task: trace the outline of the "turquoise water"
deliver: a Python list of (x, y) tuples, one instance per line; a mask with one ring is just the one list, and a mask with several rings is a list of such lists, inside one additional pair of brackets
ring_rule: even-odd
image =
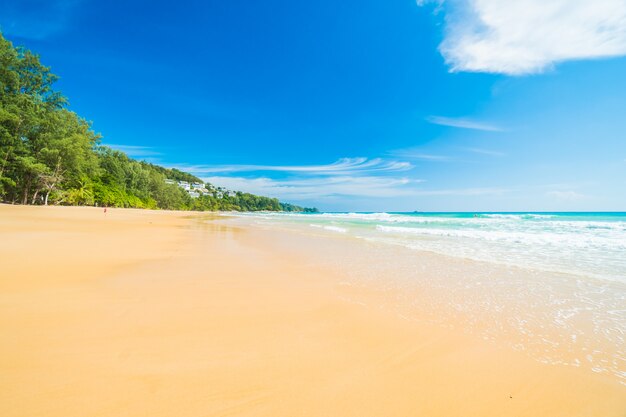
[(315, 228), (330, 233), (342, 233), (366, 240), (469, 259), (517, 266), (534, 270), (545, 270), (612, 280), (626, 283), (626, 212), (590, 213), (559, 212), (549, 213), (484, 213), (420, 213), (374, 213), (262, 214), (253, 215), (260, 218), (280, 220), (285, 223)]
[[(246, 223), (252, 223), (268, 230), (286, 230), (322, 238), (323, 246), (312, 246), (312, 254), (319, 252), (317, 260), (336, 267), (345, 274), (350, 285), (369, 283), (384, 289), (395, 288), (404, 296), (386, 308), (399, 309), (405, 318), (414, 308), (422, 318), (434, 312), (432, 320), (444, 323), (462, 323), (465, 331), (479, 331), (486, 339), (506, 335), (515, 349), (523, 350), (542, 362), (588, 368), (595, 372), (612, 374), (626, 386), (626, 213), (320, 213), (316, 214), (254, 213), (241, 215)], [(445, 256), (422, 256), (434, 252)], [(477, 328), (476, 323), (484, 323), (483, 328)]]

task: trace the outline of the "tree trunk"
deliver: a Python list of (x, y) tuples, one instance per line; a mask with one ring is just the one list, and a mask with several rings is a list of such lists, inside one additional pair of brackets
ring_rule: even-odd
[(33, 206), (36, 202), (36, 199), (39, 193), (39, 190), (36, 190), (32, 198), (31, 203)]
[(44, 200), (44, 205), (47, 206), (48, 204), (49, 195), (50, 195), (52, 191), (56, 188), (56, 184), (60, 182), (62, 177), (61, 168), (61, 159), (60, 156), (57, 160), (57, 162), (54, 173), (53, 174), (54, 181), (46, 187), (47, 189)]
[(28, 203), (29, 189), (30, 189), (31, 181), (31, 176), (29, 175), (25, 185), (24, 187), (23, 194), (22, 204), (25, 205)]
[(11, 151), (11, 147), (9, 147), (6, 153), (4, 160), (2, 164), (2, 166), (0, 170), (0, 176), (1, 178), (5, 169), (6, 164), (8, 160), (9, 155)]

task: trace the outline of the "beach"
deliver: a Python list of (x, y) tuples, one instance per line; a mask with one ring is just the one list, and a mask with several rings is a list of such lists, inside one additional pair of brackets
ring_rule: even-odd
[[(370, 416), (623, 416), (626, 412), (626, 386), (611, 372), (594, 372), (590, 367), (540, 360), (532, 349), (515, 349), (519, 338), (512, 328), (495, 326), (490, 310), (454, 309), (446, 304), (446, 287), (386, 285), (399, 279), (382, 266), (373, 280), (367, 273), (377, 265), (367, 263), (365, 269), (341, 270), (345, 259), (356, 259), (369, 251), (381, 252), (373, 243), (358, 243), (341, 233), (309, 235), (244, 218), (205, 213), (112, 209), (85, 207), (34, 207), (0, 205), (0, 325), (3, 341), (0, 347), (0, 416)], [(469, 261), (454, 261), (439, 254), (416, 252), (411, 257), (425, 267), (410, 270), (426, 283), (444, 267), (456, 281), (483, 264)], [(512, 318), (523, 304), (512, 298), (509, 307), (497, 308), (500, 315)], [(575, 354), (556, 344), (550, 357), (566, 358)], [(335, 261), (328, 253), (331, 247), (335, 255), (345, 249)], [(473, 289), (453, 294), (471, 297)], [(408, 297), (421, 303), (403, 303)], [(475, 292), (490, 294), (491, 287)]]

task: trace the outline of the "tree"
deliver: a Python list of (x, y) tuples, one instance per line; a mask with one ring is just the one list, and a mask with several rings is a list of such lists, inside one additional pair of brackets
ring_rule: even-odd
[(304, 209), (293, 205), (281, 206), (278, 200), (240, 192), (232, 192), (206, 183), (208, 193), (194, 199), (174, 182), (203, 183), (200, 179), (186, 172), (131, 159), (124, 153), (100, 145), (100, 136), (92, 130), (91, 124), (67, 108), (67, 99), (52, 87), (58, 77), (42, 64), (36, 54), (15, 46), (0, 34), (0, 201), (27, 204), (56, 204), (89, 205), (96, 204), (119, 207), (156, 208), (184, 210), (233, 210), (244, 211), (289, 209), (296, 212)]

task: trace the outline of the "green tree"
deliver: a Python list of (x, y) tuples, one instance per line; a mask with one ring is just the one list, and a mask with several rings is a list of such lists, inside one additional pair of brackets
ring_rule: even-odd
[(235, 210), (242, 211), (273, 210), (303, 211), (301, 207), (283, 204), (275, 199), (239, 192), (234, 193), (205, 183), (207, 192), (195, 199), (175, 183), (181, 181), (202, 184), (200, 179), (186, 172), (131, 159), (124, 153), (100, 145), (100, 136), (93, 132), (90, 124), (68, 109), (66, 98), (52, 87), (58, 77), (41, 63), (38, 56), (25, 49), (16, 47), (0, 34), (0, 201), (27, 204), (103, 205), (107, 206), (183, 210)]

